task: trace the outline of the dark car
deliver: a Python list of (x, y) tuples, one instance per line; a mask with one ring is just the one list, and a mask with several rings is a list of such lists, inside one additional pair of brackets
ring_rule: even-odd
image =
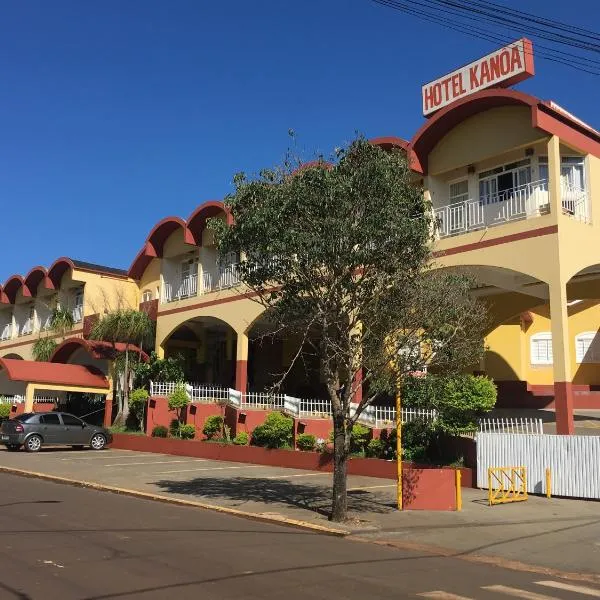
[(113, 440), (110, 432), (105, 428), (88, 424), (79, 418), (71, 414), (62, 412), (48, 412), (46, 413), (24, 413), (10, 420), (4, 421), (0, 427), (0, 443), (5, 445), (9, 451), (16, 451), (22, 446), (29, 452), (38, 452), (43, 445), (69, 445), (75, 447), (89, 446), (95, 450), (101, 450)]

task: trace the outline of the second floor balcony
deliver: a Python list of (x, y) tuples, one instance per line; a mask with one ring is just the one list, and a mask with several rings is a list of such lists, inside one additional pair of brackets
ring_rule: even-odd
[(235, 264), (215, 265), (209, 269), (203, 269), (200, 276), (195, 272), (169, 279), (163, 275), (162, 298), (162, 302), (167, 303), (187, 299), (208, 293), (233, 287), (239, 284), (240, 280), (238, 274), (238, 266), (236, 262)]
[[(493, 193), (481, 194), (476, 199), (468, 198), (439, 207), (433, 208), (438, 234), (442, 238), (501, 225), (507, 222), (537, 217), (550, 212), (550, 205), (547, 178), (535, 181)], [(587, 190), (563, 181), (561, 188), (561, 201), (563, 213), (584, 222), (590, 222), (589, 200)]]

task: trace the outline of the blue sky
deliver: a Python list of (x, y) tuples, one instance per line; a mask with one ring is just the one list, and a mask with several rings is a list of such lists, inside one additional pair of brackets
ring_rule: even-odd
[[(0, 27), (0, 176), (1, 236), (0, 281), (63, 255), (127, 269), (154, 223), (171, 214), (185, 217), (204, 200), (220, 198), (232, 190), (232, 175), (238, 171), (252, 172), (279, 162), (289, 143), (288, 129), (294, 129), (307, 158), (349, 141), (357, 130), (367, 136), (396, 135), (409, 139), (421, 123), (420, 85), (494, 49), (498, 44), (471, 38), (363, 0), (253, 0), (107, 0), (99, 2), (29, 0), (13, 2), (3, 1)], [(596, 128), (600, 78), (537, 59), (537, 76), (518, 87), (542, 98), (553, 99)], [(600, 2), (583, 0), (568, 15), (559, 0), (496, 1), (588, 28), (600, 21)]]

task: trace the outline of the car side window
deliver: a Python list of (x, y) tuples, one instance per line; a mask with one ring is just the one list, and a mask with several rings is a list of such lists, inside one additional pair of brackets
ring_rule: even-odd
[(43, 415), (40, 418), (41, 422), (46, 425), (60, 425), (60, 420), (58, 414), (48, 413)]
[(64, 426), (76, 426), (80, 427), (84, 424), (83, 423), (80, 419), (72, 415), (68, 414), (61, 414)]
[(26, 418), (16, 419), (28, 424), (37, 424), (41, 421), (39, 415), (26, 415)]

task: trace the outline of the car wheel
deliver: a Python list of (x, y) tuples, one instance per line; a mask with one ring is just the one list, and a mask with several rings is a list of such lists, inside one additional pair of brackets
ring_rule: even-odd
[(18, 444), (8, 444), (6, 447), (9, 452), (15, 452), (19, 450), (20, 449), (20, 445)]
[(25, 441), (25, 450), (28, 452), (38, 452), (42, 445), (42, 438), (38, 435), (32, 435)]
[(93, 450), (103, 450), (106, 445), (106, 438), (103, 434), (97, 433), (91, 437), (90, 445)]

